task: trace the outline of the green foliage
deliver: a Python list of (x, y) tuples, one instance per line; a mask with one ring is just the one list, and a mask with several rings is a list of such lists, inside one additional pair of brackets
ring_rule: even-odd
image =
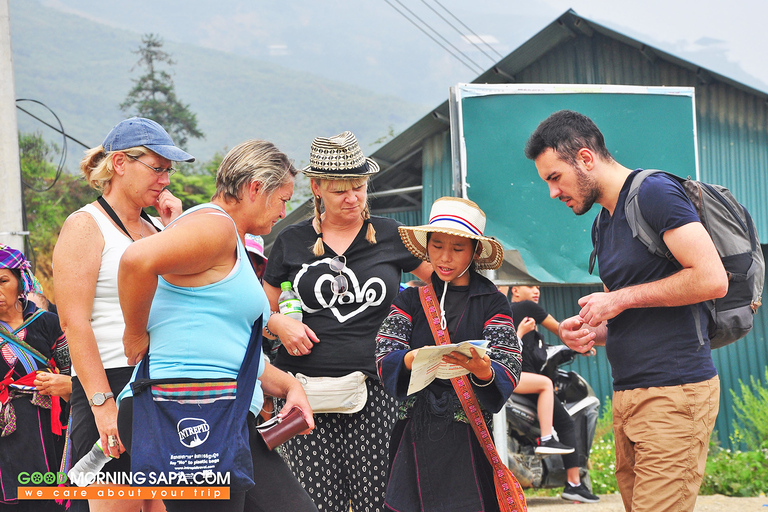
[(602, 410), (598, 419), (595, 430), (595, 439), (605, 438), (611, 441), (614, 440), (613, 428), (612, 405), (612, 401), (610, 397), (606, 396), (603, 401)]
[(390, 124), (386, 134), (381, 136), (375, 140), (369, 145), (373, 146), (382, 145), (390, 140), (395, 139), (395, 133), (393, 125)]
[[(736, 431), (743, 437), (735, 440), (735, 444), (742, 441), (748, 444), (753, 450), (743, 452), (723, 449), (713, 441), (710, 444), (705, 473), (700, 491), (702, 495), (719, 494), (742, 497), (765, 495), (768, 491), (768, 441), (765, 434), (768, 428), (768, 390), (753, 378), (751, 388), (742, 384), (742, 398), (738, 399), (734, 394), (734, 407), (742, 427)], [(594, 494), (605, 494), (618, 492), (615, 476), (615, 451), (612, 424), (612, 409), (611, 400), (606, 398), (596, 428), (596, 433), (590, 456), (590, 474)], [(713, 433), (711, 440), (717, 440), (717, 434)], [(768, 368), (765, 375), (768, 383)]]
[(699, 494), (707, 495), (718, 494), (741, 497), (760, 496), (768, 493), (768, 447), (750, 451), (732, 451), (711, 443), (704, 477)]
[[(186, 149), (201, 160), (209, 160), (215, 152), (252, 138), (268, 139), (297, 162), (308, 161), (311, 141), (318, 136), (330, 136), (346, 129), (354, 132), (367, 156), (372, 152), (369, 143), (382, 135), (391, 124), (398, 133), (425, 114), (435, 104), (414, 104), (391, 95), (378, 94), (337, 81), (328, 80), (303, 70), (290, 70), (276, 62), (174, 42), (169, 35), (161, 35), (165, 40), (162, 50), (171, 54), (175, 64), (170, 68), (162, 63), (158, 68), (170, 70), (178, 97), (191, 105), (205, 139), (190, 138)], [(118, 108), (134, 85), (132, 80), (144, 73), (144, 68), (130, 71), (140, 56), (131, 52), (141, 47), (141, 35), (127, 30), (135, 24), (126, 23), (125, 30), (98, 23), (80, 16), (45, 7), (39, 0), (11, 0), (10, 6), (16, 97), (35, 98), (45, 102), (59, 115), (68, 133), (91, 147), (97, 146), (113, 126), (127, 115)], [(19, 130), (31, 133), (41, 125), (24, 113), (18, 113)], [(76, 157), (69, 159), (68, 170), (74, 172)], [(81, 149), (70, 148), (70, 156)]]
[[(737, 447), (739, 442), (743, 442), (749, 450), (756, 450), (760, 448), (768, 448), (768, 387), (762, 385), (754, 376), (750, 376), (751, 387), (746, 385), (739, 379), (741, 398), (732, 390), (730, 390), (733, 398), (734, 411), (738, 420), (733, 422), (733, 431), (732, 440)], [(768, 384), (768, 366), (765, 370), (765, 383)]]
[(146, 73), (138, 78), (133, 80), (134, 84), (126, 99), (120, 106), (122, 111), (151, 119), (163, 126), (177, 145), (185, 148), (189, 138), (204, 138), (204, 134), (198, 129), (196, 114), (189, 110), (189, 105), (181, 102), (176, 95), (174, 83), (170, 73), (164, 70), (158, 70), (158, 64), (164, 63), (171, 67), (175, 63), (171, 58), (170, 54), (162, 50), (163, 42), (159, 37), (153, 34), (148, 34), (142, 37), (142, 45), (136, 52), (140, 57), (137, 65), (146, 69)]
[(35, 265), (35, 272), (47, 294), (52, 290), (51, 257), (61, 226), (69, 214), (95, 199), (97, 194), (82, 178), (62, 173), (52, 187), (56, 173), (56, 166), (51, 162), (60, 149), (56, 145), (46, 142), (41, 133), (19, 134), (19, 141), (22, 177), (24, 183), (23, 196), (26, 215), (27, 228), (30, 232), (28, 242), (30, 247), (26, 254)]
[(593, 494), (609, 494), (618, 492), (618, 487), (615, 475), (615, 451), (612, 410), (612, 402), (609, 397), (605, 397), (600, 415), (596, 426), (594, 442), (590, 454), (590, 474)]
[(183, 210), (186, 210), (198, 204), (209, 202), (215, 191), (215, 176), (210, 174), (188, 174), (176, 173), (171, 179), (168, 189), (177, 197), (182, 201)]

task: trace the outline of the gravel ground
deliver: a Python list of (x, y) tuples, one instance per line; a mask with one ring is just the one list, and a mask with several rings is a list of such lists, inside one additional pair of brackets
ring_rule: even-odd
[[(585, 504), (569, 502), (557, 497), (532, 497), (528, 499), (528, 508), (532, 512), (625, 512), (621, 499), (617, 493), (612, 495), (600, 495), (601, 501), (594, 504)], [(768, 512), (768, 498), (764, 497), (743, 498), (729, 497), (718, 495), (712, 496), (698, 496), (694, 512)]]

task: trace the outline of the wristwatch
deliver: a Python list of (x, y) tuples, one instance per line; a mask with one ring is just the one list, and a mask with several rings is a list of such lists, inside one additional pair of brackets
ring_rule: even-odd
[(89, 404), (91, 407), (96, 406), (100, 406), (105, 403), (107, 399), (115, 397), (112, 392), (101, 393), (103, 392), (98, 392), (93, 395), (91, 399), (89, 399)]

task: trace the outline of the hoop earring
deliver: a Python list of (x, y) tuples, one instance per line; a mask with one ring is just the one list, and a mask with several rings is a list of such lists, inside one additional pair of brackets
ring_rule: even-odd
[(15, 304), (16, 310), (21, 313), (23, 313), (24, 309), (21, 307), (21, 303), (20, 300), (17, 300)]

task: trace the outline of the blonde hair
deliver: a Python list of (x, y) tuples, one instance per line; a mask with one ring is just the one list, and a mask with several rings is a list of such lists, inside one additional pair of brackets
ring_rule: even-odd
[[(311, 181), (323, 190), (338, 191), (346, 191), (367, 184), (369, 176), (362, 176), (349, 179), (333, 179), (311, 178)], [(321, 228), (322, 200), (320, 196), (314, 196), (315, 214), (315, 219), (319, 232), (316, 241), (311, 248), (312, 251), (315, 256), (322, 256), (324, 252), (323, 236)], [(366, 203), (362, 215), (363, 221), (367, 223), (366, 240), (371, 244), (376, 244), (375, 230), (370, 220), (370, 208), (366, 197)]]
[(261, 183), (263, 192), (269, 197), (276, 190), (289, 183), (298, 172), (289, 158), (270, 142), (256, 139), (252, 139), (236, 146), (229, 151), (220, 164), (216, 177), (216, 190), (213, 199), (222, 197), (226, 200), (240, 201), (243, 186), (255, 182)]
[[(99, 146), (86, 151), (84, 156), (80, 163), (80, 168), (89, 185), (93, 188), (102, 192), (106, 191), (109, 187), (114, 174), (114, 168), (112, 155), (118, 152), (114, 151), (106, 152), (103, 146)], [(119, 151), (127, 155), (136, 158), (149, 153), (151, 151), (146, 148), (139, 146)]]

